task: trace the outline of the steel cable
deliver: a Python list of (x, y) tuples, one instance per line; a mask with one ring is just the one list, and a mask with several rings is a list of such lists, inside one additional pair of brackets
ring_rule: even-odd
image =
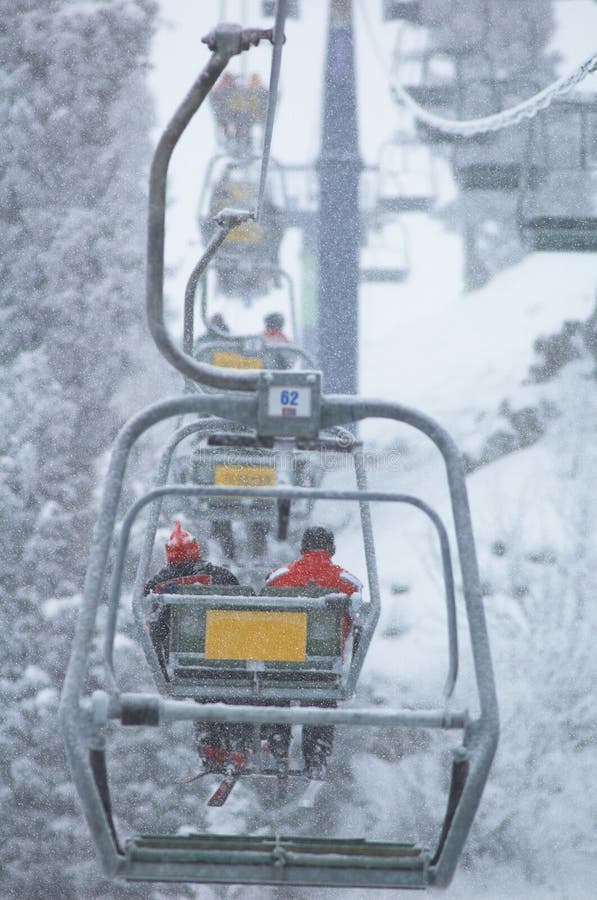
[(528, 99), (506, 110), (485, 117), (469, 120), (452, 120), (435, 115), (416, 102), (402, 85), (395, 83), (389, 88), (395, 100), (409, 109), (418, 120), (444, 133), (466, 137), (497, 131), (518, 124), (525, 118), (534, 118), (538, 112), (548, 107), (556, 97), (564, 95), (591, 73), (597, 70), (597, 52), (570, 74), (562, 77)]

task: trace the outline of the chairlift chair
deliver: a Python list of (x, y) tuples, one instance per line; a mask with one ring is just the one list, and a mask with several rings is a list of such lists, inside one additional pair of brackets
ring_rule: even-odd
[(543, 140), (545, 144), (546, 163), (542, 179), (525, 181), (521, 203), (521, 227), (524, 240), (536, 251), (597, 252), (597, 157), (595, 151), (595, 136), (597, 132), (597, 94), (583, 94), (556, 101), (540, 115), (543, 128), (540, 133), (536, 132), (536, 141)]
[(362, 282), (373, 283), (403, 283), (408, 279), (410, 272), (410, 266), (407, 234), (403, 223), (399, 221), (393, 221), (389, 227), (394, 233), (400, 235), (398, 240), (388, 238), (384, 227), (377, 224), (368, 233), (366, 244), (361, 248), (360, 277)]
[[(443, 886), (450, 880), (493, 756), (497, 734), (497, 716), (461, 459), (445, 432), (423, 415), (395, 404), (319, 396), (309, 373), (277, 373), (273, 385), (263, 372), (256, 410), (254, 397), (196, 394), (166, 401), (149, 408), (124, 427), (114, 449), (91, 554), (84, 603), (63, 694), (62, 717), (73, 776), (107, 875), (133, 881), (141, 880), (397, 887)], [(272, 411), (272, 396), (291, 389), (306, 403), (309, 392), (312, 414), (298, 422), (310, 441), (322, 426), (374, 416), (407, 422), (428, 434), (440, 449), (447, 466), (481, 707), (480, 717), (472, 721), (464, 710), (325, 710), (312, 706), (323, 700), (343, 700), (352, 696), (379, 614), (379, 591), (371, 558), (374, 552), (367, 510), (371, 502), (404, 502), (418, 505), (436, 524), (442, 520), (416, 498), (366, 490), (362, 480), (357, 490), (327, 491), (322, 489), (168, 485), (152, 490), (133, 505), (120, 524), (108, 609), (106, 641), (106, 683), (103, 690), (84, 700), (82, 687), (98, 611), (127, 460), (136, 439), (152, 424), (180, 414), (215, 415), (272, 434), (288, 434), (289, 420)], [(110, 721), (126, 727), (157, 727), (176, 720), (314, 723), (443, 728), (462, 732), (463, 741), (456, 753), (445, 828), (434, 851), (415, 844), (312, 838), (309, 847), (296, 856), (295, 838), (279, 839), (280, 854), (254, 836), (220, 836), (216, 854), (213, 835), (131, 835), (124, 841), (117, 831), (106, 786), (104, 743)], [(142, 509), (166, 496), (180, 497), (193, 495), (266, 497), (360, 502), (365, 521), (370, 600), (353, 609), (345, 598), (330, 598), (322, 619), (320, 598), (282, 596), (254, 597), (249, 590), (162, 595), (159, 599), (173, 610), (166, 674), (154, 663), (154, 675), (166, 698), (123, 691), (118, 682), (113, 653), (130, 530)], [(338, 622), (347, 614), (360, 631), (345, 668), (338, 667)], [(244, 632), (253, 633), (266, 621), (273, 634), (264, 651), (245, 641)], [(450, 691), (455, 673), (455, 622), (450, 612)], [(448, 598), (451, 577), (446, 566), (448, 542), (446, 536), (441, 539)], [(291, 614), (293, 639), (275, 633)], [(250, 706), (298, 700), (309, 707)], [(189, 704), (187, 700), (226, 701), (226, 705)], [(135, 603), (142, 603), (139, 593), (140, 577), (135, 588)], [(276, 658), (270, 647), (279, 643), (282, 648)], [(100, 752), (102, 765), (90, 765)], [(145, 653), (156, 653), (144, 640)], [(143, 607), (141, 618), (151, 613)]]
[(268, 89), (255, 74), (247, 77), (241, 74), (233, 76), (227, 75), (210, 95), (211, 104), (218, 127), (218, 136), (225, 146), (236, 155), (246, 155), (252, 151), (253, 137), (253, 130), (265, 122), (268, 98)]
[(435, 201), (435, 190), (433, 174), (433, 161), (428, 147), (411, 135), (399, 133), (391, 140), (383, 144), (378, 157), (377, 193), (376, 204), (380, 213), (423, 212), (429, 211)]
[(382, 19), (384, 22), (395, 21), (403, 21), (415, 25), (422, 25), (421, 10), (421, 4), (420, 0), (382, 0)]
[[(174, 345), (165, 326), (163, 293), (166, 180), (171, 151), (230, 57), (251, 43), (240, 27), (220, 26), (209, 38), (212, 57), (158, 144), (152, 167), (148, 253), (147, 311), (150, 330), (161, 353), (186, 378), (222, 387), (221, 394), (192, 393), (162, 401), (140, 412), (121, 429), (112, 452), (92, 543), (84, 590), (60, 706), (61, 723), (73, 779), (106, 877), (131, 881), (401, 888), (444, 887), (450, 882), (476, 811), (496, 748), (498, 732), (497, 705), (462, 460), (452, 440), (440, 426), (418, 411), (394, 403), (322, 395), (320, 373), (226, 370), (200, 363)], [(247, 722), (251, 723), (426, 728), (456, 731), (463, 739), (455, 751), (444, 825), (433, 850), (418, 843), (339, 838), (196, 834), (122, 834), (110, 797), (106, 750), (110, 727), (162, 727), (174, 721)], [(246, 588), (243, 594), (162, 594), (175, 623), (170, 636), (171, 682), (154, 663), (154, 674), (165, 695), (121, 690), (114, 654), (130, 531), (143, 509), (158, 505), (163, 498), (187, 496), (322, 500), (359, 503), (368, 576), (368, 597), (353, 609), (344, 598), (287, 597), (280, 593), (255, 598)], [(370, 418), (404, 423), (427, 435), (441, 453), (447, 477), (478, 700), (476, 717), (446, 700), (452, 695), (457, 674), (456, 622), (448, 536), (440, 517), (422, 501), (407, 495), (367, 490), (363, 461), (355, 454), (356, 489), (339, 491), (293, 486), (249, 487), (163, 484), (138, 499), (118, 522), (128, 461), (138, 440), (156, 423), (191, 415), (196, 420), (178, 430), (189, 434), (198, 420), (224, 420), (234, 429), (248, 429), (261, 440), (281, 440), (306, 447), (317, 446), (331, 431)], [(379, 617), (380, 598), (369, 506), (375, 502), (412, 504), (430, 518), (440, 541), (447, 607), (449, 664), (445, 701), (437, 710), (326, 709), (310, 705), (326, 696), (340, 700), (351, 697)], [(107, 571), (112, 571), (105, 627), (104, 688), (89, 695), (86, 683)], [(267, 615), (272, 647), (283, 616), (292, 615), (293, 642), (279, 630), (284, 646), (276, 658), (260, 658), (258, 643), (244, 642), (243, 620), (253, 630), (263, 621), (257, 614)], [(345, 671), (338, 671), (333, 622), (346, 615), (361, 629), (347, 656)], [(219, 241), (242, 216), (236, 211), (221, 215)], [(143, 571), (149, 560), (144, 549), (133, 594), (138, 605)], [(155, 651), (144, 627), (139, 630), (150, 660)], [(292, 683), (282, 671), (287, 663), (299, 663)], [(273, 705), (282, 699), (310, 704), (285, 708)], [(177, 681), (186, 665), (190, 672), (183, 687)], [(229, 701), (225, 703), (194, 703), (190, 698)], [(206, 263), (218, 246), (214, 241), (206, 254)], [(221, 670), (233, 672), (230, 686)], [(324, 618), (310, 623), (313, 614)]]
[[(523, 177), (530, 183), (536, 184), (543, 175), (544, 164), (539, 145), (533, 139), (535, 123), (526, 121), (499, 131), (460, 140), (454, 144), (453, 165), (456, 182), (463, 191), (497, 191), (510, 194), (518, 190)], [(528, 79), (514, 78), (498, 80), (489, 76), (476, 79), (463, 86), (461, 92), (461, 118), (470, 119), (496, 113), (517, 103), (529, 91)]]
[[(268, 186), (259, 222), (249, 219), (230, 231), (215, 261), (219, 290), (226, 295), (250, 297), (268, 292), (277, 282), (277, 273), (280, 268), (279, 254), (283, 231), (283, 186), (279, 184), (276, 198), (272, 188)], [(237, 208), (254, 209), (256, 200), (259, 181), (258, 168), (255, 159), (227, 161), (219, 177), (211, 170), (211, 182), (204, 190), (202, 196), (209, 202), (206, 210), (203, 205), (204, 199), (200, 205), (200, 224), (203, 241), (205, 246), (218, 230), (213, 217), (223, 208)]]

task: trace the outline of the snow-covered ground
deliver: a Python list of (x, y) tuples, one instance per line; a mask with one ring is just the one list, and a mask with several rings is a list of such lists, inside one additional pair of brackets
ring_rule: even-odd
[[(583, 732), (572, 757), (565, 754), (576, 726), (591, 719), (578, 696), (586, 683), (587, 698), (596, 673), (578, 613), (591, 582), (593, 553), (588, 540), (594, 527), (594, 385), (588, 360), (567, 366), (555, 382), (526, 384), (536, 337), (556, 332), (568, 319), (586, 319), (595, 304), (597, 257), (587, 254), (533, 254), (496, 277), (484, 290), (462, 294), (460, 238), (437, 221), (416, 213), (407, 218), (412, 274), (405, 285), (361, 288), (361, 393), (416, 406), (440, 421), (468, 453), (475, 455), (499, 422), (499, 405), (506, 400), (515, 408), (550, 400), (557, 412), (540, 441), (476, 471), (469, 479), (470, 500), (479, 553), (504, 731), (494, 770), (470, 843), (471, 853), (482, 854), (483, 864), (467, 859), (447, 897), (587, 899), (597, 896), (597, 807), (590, 797), (596, 756)], [(446, 671), (445, 622), (437, 550), (430, 529), (416, 510), (396, 513), (386, 507), (375, 510), (374, 522), (385, 610), (363, 673), (361, 695), (375, 702), (403, 705), (439, 703)], [(446, 791), (441, 774), (408, 750), (381, 749), (376, 736), (367, 735), (362, 746), (340, 752), (330, 774), (347, 831), (394, 837), (416, 784), (428, 779)], [(305, 57), (321, 59), (324, 30), (320, 4), (305, 2), (303, 21), (290, 24), (275, 152), (283, 159), (304, 160), (315, 153), (320, 71), (305, 64)], [(371, 485), (420, 493), (450, 520), (442, 467), (429, 443), (410, 438), (405, 430), (375, 423), (362, 432), (376, 452), (370, 468)], [(217, 3), (191, 5), (170, 0), (163, 9), (172, 26), (158, 35), (154, 76), (162, 122), (190, 82), (205, 55), (198, 41), (217, 17)], [(171, 283), (171, 298), (181, 297), (186, 276), (197, 256), (195, 206), (206, 161), (215, 146), (208, 111), (176, 159), (181, 174), (174, 177), (169, 262), (182, 267)], [(372, 159), (383, 135), (377, 122), (393, 123), (393, 111), (367, 45), (359, 44), (359, 60), (368, 77), (359, 82), (365, 155)], [(559, 5), (559, 49), (574, 63), (592, 51), (586, 15), (597, 21), (596, 10), (583, 2)], [(364, 571), (356, 518), (323, 511), (321, 517), (345, 526), (338, 534), (338, 558), (360, 573)], [(240, 786), (213, 828), (239, 828), (251, 820), (251, 791)], [(226, 311), (240, 330), (260, 326), (263, 313), (279, 301), (269, 299), (249, 310), (237, 303)], [(464, 683), (457, 700), (470, 700), (471, 670), (462, 605), (459, 601)], [(298, 277), (296, 234), (284, 242), (284, 263)], [(429, 794), (421, 787), (423, 828), (442, 816), (443, 792), (437, 812), (426, 809)], [(392, 36), (378, 28), (378, 38), (388, 50)], [(256, 826), (267, 829), (267, 815)]]

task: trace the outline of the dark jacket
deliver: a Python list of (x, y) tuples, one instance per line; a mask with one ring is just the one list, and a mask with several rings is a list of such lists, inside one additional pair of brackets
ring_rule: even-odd
[[(193, 584), (238, 585), (239, 583), (236, 577), (226, 569), (199, 560), (167, 565), (145, 584), (144, 595), (155, 594), (184, 593), (185, 586)], [(168, 605), (164, 606), (156, 599), (152, 616), (148, 622), (149, 632), (164, 678), (168, 681), (167, 665), (169, 658), (169, 642), (171, 611)]]
[(167, 565), (145, 584), (144, 595), (151, 593), (161, 594), (168, 593), (178, 593), (184, 585), (194, 584), (239, 585), (238, 579), (231, 572), (226, 569), (201, 560), (196, 560)]

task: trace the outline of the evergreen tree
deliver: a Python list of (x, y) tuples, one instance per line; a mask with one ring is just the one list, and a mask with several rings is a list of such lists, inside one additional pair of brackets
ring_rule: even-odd
[[(95, 511), (98, 461), (110, 444), (121, 419), (114, 402), (124, 381), (143, 374), (141, 362), (150, 342), (140, 338), (143, 316), (144, 250), (146, 211), (145, 190), (150, 116), (144, 74), (155, 9), (154, 0), (93, 0), (89, 3), (27, 0), (0, 0), (0, 18), (11, 26), (0, 29), (0, 117), (3, 139), (0, 149), (0, 212), (2, 327), (0, 331), (0, 362), (3, 378), (0, 445), (1, 556), (0, 560), (3, 723), (0, 751), (2, 874), (2, 896), (24, 898), (148, 895), (145, 889), (109, 886), (100, 878), (65, 760), (56, 711)], [(124, 797), (132, 766), (116, 771)], [(154, 753), (158, 758), (163, 746), (156, 739)]]

